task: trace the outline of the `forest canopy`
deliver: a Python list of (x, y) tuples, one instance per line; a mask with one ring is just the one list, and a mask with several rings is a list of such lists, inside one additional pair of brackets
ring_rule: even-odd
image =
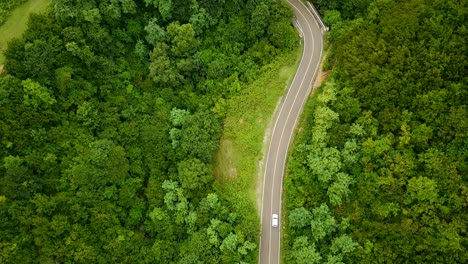
[(278, 55), (288, 52), (299, 43), (291, 22), (292, 13), (283, 2), (272, 0), (157, 0), (53, 0), (48, 12), (43, 15), (33, 15), (23, 36), (10, 42), (6, 54), (5, 72), (0, 77), (0, 263), (252, 263), (257, 261), (258, 217), (250, 217), (256, 212), (245, 212), (232, 207), (230, 199), (213, 182), (213, 156), (221, 135), (225, 113), (223, 102), (236, 94), (263, 73)]
[(324, 68), (331, 71), (327, 81), (308, 105), (303, 130), (296, 141), (289, 163), (289, 172), (286, 182), (287, 225), (286, 260), (292, 263), (468, 263), (468, 257), (468, 105), (468, 43), (466, 23), (468, 13), (467, 2), (463, 0), (409, 0), (330, 1), (316, 0), (325, 20), (331, 29), (327, 37), (331, 44)]

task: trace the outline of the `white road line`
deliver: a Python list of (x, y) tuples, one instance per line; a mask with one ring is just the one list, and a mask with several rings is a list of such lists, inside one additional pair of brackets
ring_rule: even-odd
[(304, 33), (302, 27), (298, 21), (297, 23), (297, 20), (294, 22), (296, 26), (300, 32), (300, 37), (302, 38), (304, 37)]

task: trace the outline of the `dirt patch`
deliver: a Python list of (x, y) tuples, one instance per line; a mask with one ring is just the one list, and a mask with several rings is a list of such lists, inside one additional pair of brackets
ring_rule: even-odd
[(332, 71), (332, 70), (323, 71), (323, 64), (324, 60), (323, 58), (326, 58), (327, 53), (326, 55), (325, 53), (323, 57), (322, 57), (322, 61), (321, 61), (317, 75), (317, 76), (315, 79), (313, 87), (314, 89), (320, 86), (322, 82), (326, 80), (328, 76)]
[(228, 175), (232, 178), (236, 178), (237, 176), (237, 169), (234, 167), (233, 166), (230, 170), (230, 175)]
[(217, 180), (222, 180), (236, 178), (237, 176), (237, 169), (235, 165), (234, 149), (232, 141), (224, 138), (221, 139), (219, 148), (216, 154), (217, 156), (216, 160), (217, 162), (214, 167), (215, 169), (214, 174)]
[(320, 86), (321, 83), (325, 81), (326, 81), (326, 80), (331, 72), (333, 71), (331, 70), (324, 71), (320, 70), (318, 77), (315, 82), (315, 85), (313, 86), (317, 87)]

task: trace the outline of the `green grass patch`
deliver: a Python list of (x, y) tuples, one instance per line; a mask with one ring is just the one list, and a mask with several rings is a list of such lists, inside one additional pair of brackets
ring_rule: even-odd
[(216, 155), (215, 171), (217, 186), (225, 196), (225, 198), (231, 200), (235, 207), (235, 211), (240, 212), (246, 216), (246, 223), (259, 230), (259, 217), (256, 206), (257, 194), (256, 190), (259, 172), (259, 163), (263, 155), (262, 151), (265, 132), (272, 120), (274, 111), (280, 97), (284, 95), (295, 74), (301, 55), (301, 48), (297, 48), (291, 52), (281, 55), (271, 64), (264, 67), (263, 73), (256, 81), (243, 88), (241, 93), (227, 101), (227, 110), (222, 139)]
[(8, 42), (12, 39), (20, 36), (26, 30), (29, 17), (30, 13), (36, 13), (44, 11), (50, 3), (50, 0), (30, 0), (25, 3), (19, 6), (12, 11), (11, 14), (5, 23), (0, 28), (0, 65), (4, 63), (5, 58), (3, 52), (7, 47)]

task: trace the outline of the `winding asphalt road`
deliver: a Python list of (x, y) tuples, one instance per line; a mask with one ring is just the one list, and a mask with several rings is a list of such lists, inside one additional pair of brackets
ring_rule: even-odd
[[(281, 202), (283, 176), (285, 169), (287, 155), (294, 129), (305, 102), (311, 90), (320, 62), (323, 40), (322, 32), (317, 20), (312, 13), (301, 0), (286, 0), (294, 11), (297, 23), (296, 24), (303, 41), (303, 54), (295, 76), (291, 84), (278, 114), (272, 133), (265, 166), (265, 171), (263, 187), (261, 235), (260, 243), (259, 264), (276, 264), (280, 262), (280, 231), (282, 227)], [(272, 227), (272, 214), (279, 214), (279, 227)]]

